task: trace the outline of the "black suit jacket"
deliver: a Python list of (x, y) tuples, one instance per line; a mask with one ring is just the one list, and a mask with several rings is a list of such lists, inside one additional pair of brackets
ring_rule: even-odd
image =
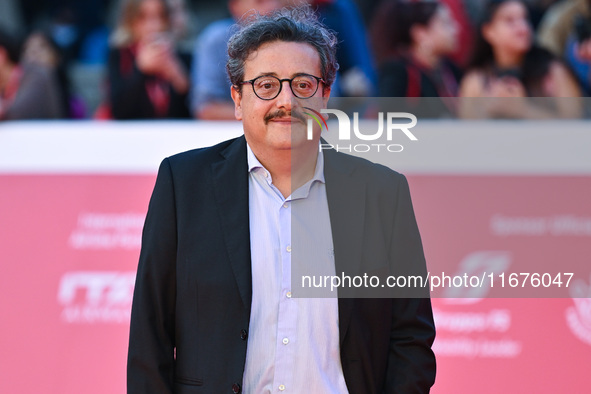
[[(240, 137), (212, 147), (190, 151), (165, 159), (160, 167), (145, 223), (132, 310), (128, 362), (128, 393), (231, 393), (240, 390), (245, 363), (252, 290), (249, 227), (248, 174), (245, 138)], [(350, 393), (426, 393), (435, 381), (435, 360), (431, 347), (435, 332), (429, 298), (338, 298), (341, 358), (345, 380)], [(393, 267), (418, 267), (422, 273), (425, 269), (423, 253), (406, 179), (398, 173), (367, 161), (331, 151), (325, 151), (325, 175), (337, 273), (343, 271), (343, 265), (373, 257), (377, 254), (386, 255)], [(368, 225), (377, 229), (367, 232)]]

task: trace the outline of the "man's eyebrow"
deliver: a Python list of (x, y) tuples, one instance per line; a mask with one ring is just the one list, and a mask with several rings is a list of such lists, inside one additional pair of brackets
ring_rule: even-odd
[[(274, 76), (278, 78), (279, 78), (278, 74), (275, 72), (262, 72), (254, 78), (251, 79), (254, 79), (266, 76)], [(293, 73), (290, 78), (292, 78), (303, 75), (313, 75), (305, 72), (295, 72), (297, 73)]]
[(260, 72), (255, 78), (266, 76), (273, 76), (277, 77), (278, 75), (277, 73), (273, 72)]

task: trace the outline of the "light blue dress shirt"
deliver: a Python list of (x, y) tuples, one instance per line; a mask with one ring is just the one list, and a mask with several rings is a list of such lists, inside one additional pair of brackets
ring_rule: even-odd
[(247, 148), (249, 175), (249, 206), (253, 289), (246, 362), (243, 380), (243, 391), (248, 394), (275, 393), (348, 393), (341, 366), (339, 341), (338, 298), (294, 298), (291, 293), (292, 251), (292, 231), (305, 242), (312, 242), (301, 250), (298, 259), (309, 259), (321, 267), (322, 272), (334, 275), (334, 254), (323, 168), (323, 154), (319, 153), (313, 179), (295, 191), (286, 199), (273, 184), (271, 175), (258, 160), (248, 145)]

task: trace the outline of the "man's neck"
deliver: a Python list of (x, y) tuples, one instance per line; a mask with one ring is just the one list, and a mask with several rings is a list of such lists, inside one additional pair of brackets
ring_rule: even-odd
[(286, 198), (291, 195), (293, 191), (297, 189), (313, 178), (316, 166), (318, 154), (318, 145), (307, 144), (305, 146), (293, 149), (282, 150), (267, 152), (256, 152), (254, 149), (253, 152), (259, 161), (270, 173), (273, 180), (273, 184), (281, 193)]

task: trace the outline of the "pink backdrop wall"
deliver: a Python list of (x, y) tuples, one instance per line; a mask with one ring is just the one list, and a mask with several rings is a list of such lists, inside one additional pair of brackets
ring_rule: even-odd
[[(159, 160), (168, 154), (230, 137), (224, 134), (212, 135), (218, 127), (201, 123), (197, 145), (186, 129), (175, 136), (186, 145), (154, 148), (154, 139), (148, 136), (139, 143), (136, 128), (117, 136), (87, 134), (103, 142), (86, 147), (89, 155), (64, 160), (59, 151), (72, 140), (56, 134), (47, 149), (53, 152), (43, 161), (29, 149), (43, 150), (43, 137), (37, 142), (18, 125), (17, 132), (0, 130), (5, 159), (0, 159), (0, 319), (0, 393), (124, 393), (129, 312), (140, 243), (141, 229)], [(478, 293), (457, 292), (456, 298), (435, 298), (433, 304), (438, 333), (434, 348), (438, 358), (438, 374), (433, 393), (585, 393), (591, 385), (591, 267), (591, 173), (586, 167), (561, 173), (490, 171), (484, 174), (431, 171), (401, 163), (408, 176), (430, 271), (435, 272), (480, 272), (496, 264), (506, 264), (511, 272), (556, 272), (577, 269), (577, 277), (561, 298), (524, 299), (508, 297), (497, 289), (486, 289)], [(108, 160), (114, 142), (128, 148), (120, 152), (136, 152), (137, 158), (126, 159), (141, 166), (131, 168), (119, 155)], [(119, 160), (122, 164), (109, 168), (106, 163)], [(576, 288), (587, 298), (574, 298)], [(22, 157), (32, 155), (28, 165)], [(38, 123), (26, 127), (39, 129)], [(12, 152), (22, 146), (21, 154)], [(182, 127), (194, 128), (194, 123)]]

